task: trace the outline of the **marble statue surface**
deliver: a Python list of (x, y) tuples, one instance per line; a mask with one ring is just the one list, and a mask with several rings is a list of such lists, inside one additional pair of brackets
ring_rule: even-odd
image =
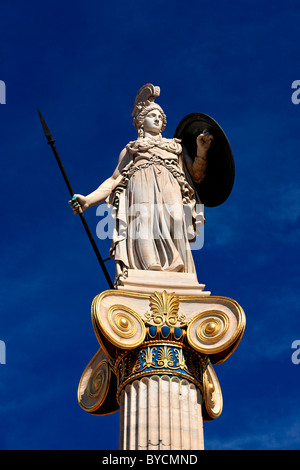
[(118, 163), (113, 175), (104, 181), (96, 190), (85, 196), (76, 193), (72, 206), (74, 214), (78, 214), (93, 206), (106, 202), (112, 209), (115, 225), (110, 253), (116, 264), (115, 283), (116, 288), (128, 274), (128, 270), (156, 271), (184, 273), (195, 273), (195, 267), (190, 247), (196, 236), (198, 227), (203, 224), (203, 209), (193, 185), (198, 184), (204, 179), (207, 163), (207, 152), (214, 137), (205, 131), (196, 137), (197, 152), (193, 160), (183, 149), (180, 139), (163, 137), (162, 133), (166, 126), (166, 116), (163, 110), (154, 100), (160, 95), (160, 88), (147, 83), (139, 91), (136, 97), (132, 114), (133, 122), (138, 134), (137, 139), (128, 143), (120, 153)]

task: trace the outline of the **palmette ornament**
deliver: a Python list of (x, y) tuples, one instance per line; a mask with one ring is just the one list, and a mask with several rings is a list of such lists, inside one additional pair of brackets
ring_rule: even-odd
[(172, 139), (161, 137), (166, 125), (166, 114), (154, 100), (160, 95), (160, 88), (147, 83), (137, 93), (133, 111), (133, 122), (138, 134), (137, 139), (128, 143), (120, 154), (117, 168), (113, 175), (87, 196), (75, 195), (77, 204), (72, 210), (77, 213), (106, 200), (115, 222), (110, 255), (115, 261), (115, 290), (104, 291), (94, 298), (91, 310), (93, 328), (99, 343), (99, 349), (84, 370), (78, 388), (78, 400), (81, 407), (90, 414), (104, 415), (120, 411), (119, 450), (195, 450), (204, 448), (203, 421), (210, 421), (220, 417), (223, 407), (222, 392), (214, 367), (228, 359), (238, 346), (244, 333), (246, 321), (243, 309), (236, 301), (226, 297), (212, 296), (198, 280), (191, 245), (200, 233), (205, 222), (204, 206), (213, 207), (222, 204), (231, 193), (235, 176), (233, 155), (225, 133), (214, 119), (202, 113), (194, 113), (182, 118)]
[(166, 375), (186, 380), (199, 388), (203, 397), (202, 413), (205, 420), (216, 419), (222, 412), (222, 395), (219, 383), (212, 365), (221, 363), (228, 359), (240, 342), (245, 328), (245, 316), (242, 308), (234, 300), (224, 297), (195, 297), (179, 295), (165, 291), (155, 292), (151, 295), (118, 290), (104, 292), (95, 297), (92, 306), (92, 323), (101, 348), (87, 367), (81, 379), (78, 391), (79, 404), (87, 411), (94, 414), (107, 414), (118, 410), (120, 396), (126, 385), (144, 377), (155, 376), (161, 377)]

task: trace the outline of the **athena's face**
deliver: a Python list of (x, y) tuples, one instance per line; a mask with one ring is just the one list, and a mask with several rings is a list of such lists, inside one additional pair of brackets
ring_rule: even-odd
[(144, 120), (143, 126), (145, 132), (148, 131), (152, 132), (157, 133), (157, 134), (161, 132), (163, 125), (163, 119), (162, 115), (160, 111), (156, 109), (153, 110), (149, 112)]

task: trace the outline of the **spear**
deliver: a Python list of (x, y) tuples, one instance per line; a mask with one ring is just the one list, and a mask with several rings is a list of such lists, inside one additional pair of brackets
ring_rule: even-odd
[[(45, 135), (48, 141), (48, 143), (51, 147), (66, 184), (70, 193), (72, 199), (74, 200), (74, 192), (69, 180), (55, 146), (55, 142), (49, 129), (39, 109), (38, 110), (40, 119), (43, 129)], [(84, 216), (83, 213), (79, 213), (80, 218), (93, 248), (99, 263), (102, 269), (108, 283), (110, 289), (114, 289), (114, 287), (107, 270), (104, 262), (99, 251), (91, 232)]]

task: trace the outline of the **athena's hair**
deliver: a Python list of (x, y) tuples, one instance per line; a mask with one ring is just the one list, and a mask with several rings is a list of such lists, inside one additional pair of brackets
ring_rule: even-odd
[(161, 107), (157, 104), (153, 102), (147, 106), (143, 107), (141, 111), (134, 116), (133, 123), (134, 127), (137, 129), (139, 137), (143, 137), (144, 135), (143, 123), (148, 113), (155, 109), (155, 110), (159, 110), (162, 116), (163, 122), (162, 130), (163, 132), (166, 127), (167, 120), (165, 114)]

